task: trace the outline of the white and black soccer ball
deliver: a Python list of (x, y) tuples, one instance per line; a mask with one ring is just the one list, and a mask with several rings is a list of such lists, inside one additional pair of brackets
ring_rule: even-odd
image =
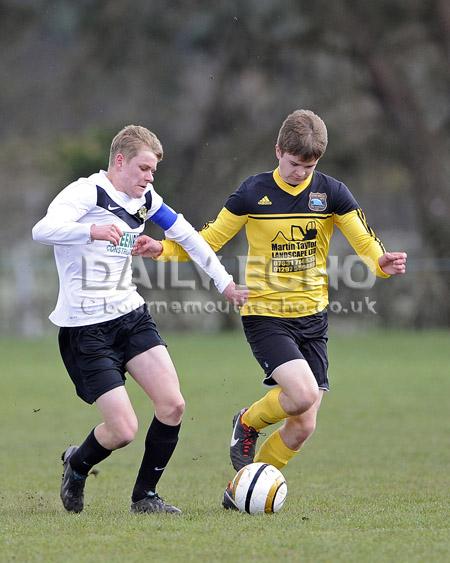
[(234, 502), (239, 511), (251, 514), (264, 513), (274, 513), (279, 511), (282, 507), (286, 499), (287, 493), (287, 486), (286, 481), (282, 473), (275, 467), (266, 463), (256, 462), (245, 466), (237, 473), (231, 483), (231, 495)]

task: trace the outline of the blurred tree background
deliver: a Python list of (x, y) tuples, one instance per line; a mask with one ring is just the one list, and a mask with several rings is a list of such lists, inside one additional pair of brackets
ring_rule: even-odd
[[(166, 151), (155, 181), (156, 189), (197, 227), (216, 215), (225, 200), (247, 175), (275, 168), (274, 146), (279, 126), (286, 115), (298, 107), (311, 109), (323, 117), (329, 129), (330, 146), (320, 164), (321, 171), (338, 177), (350, 187), (387, 249), (408, 251), (410, 263), (407, 277), (378, 282), (369, 294), (332, 283), (331, 298), (376, 299), (378, 316), (366, 316), (365, 323), (414, 327), (450, 326), (450, 71), (450, 3), (446, 0), (315, 0), (218, 0), (212, 4), (201, 0), (78, 0), (0, 0), (0, 33), (2, 86), (0, 90), (1, 130), (0, 170), (2, 249), (0, 260), (0, 332), (38, 333), (49, 328), (46, 318), (56, 299), (57, 284), (51, 251), (30, 241), (30, 228), (44, 213), (51, 198), (71, 180), (106, 167), (110, 140), (114, 133), (129, 122), (145, 125), (158, 134)], [(236, 238), (223, 253), (228, 256), (245, 253), (243, 237)], [(339, 234), (333, 243), (332, 253), (348, 254), (346, 243)], [(236, 321), (220, 314), (216, 329), (232, 325)], [(364, 322), (356, 314), (345, 322)]]

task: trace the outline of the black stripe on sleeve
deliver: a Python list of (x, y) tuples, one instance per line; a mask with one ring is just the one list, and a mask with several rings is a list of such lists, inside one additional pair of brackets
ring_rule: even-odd
[(368, 225), (366, 217), (361, 208), (358, 208), (356, 211), (359, 218), (368, 234), (380, 245), (381, 249), (385, 252), (385, 250), (384, 246), (381, 241), (376, 235), (372, 228)]

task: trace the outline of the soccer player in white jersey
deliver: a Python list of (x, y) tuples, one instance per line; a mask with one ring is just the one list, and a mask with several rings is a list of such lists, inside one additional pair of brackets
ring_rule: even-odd
[(154, 416), (147, 433), (143, 458), (132, 494), (131, 511), (137, 513), (150, 512), (181, 513), (178, 508), (165, 502), (156, 492), (156, 486), (176, 447), (184, 406), (184, 402), (175, 368), (144, 301), (132, 283), (131, 250), (137, 237), (143, 232), (146, 220), (151, 220), (164, 229), (166, 237), (179, 243), (213, 280), (218, 290), (232, 303), (242, 305), (247, 299), (247, 291), (238, 289), (209, 246), (187, 221), (165, 204), (152, 185), (156, 169), (163, 156), (162, 144), (153, 133), (141, 126), (129, 125), (121, 130), (112, 140), (108, 169), (77, 180), (62, 190), (51, 203), (45, 216), (33, 227), (33, 240), (53, 246), (60, 284), (57, 304), (49, 319), (59, 327), (59, 345), (62, 358), (80, 398), (98, 407), (102, 420), (89, 434), (81, 445), (68, 447), (62, 456), (64, 470), (60, 494), (65, 510), (79, 513), (84, 507), (84, 486), (89, 471), (114, 451), (130, 443), (136, 435), (138, 422), (124, 385), (126, 371), (134, 378), (153, 402)]

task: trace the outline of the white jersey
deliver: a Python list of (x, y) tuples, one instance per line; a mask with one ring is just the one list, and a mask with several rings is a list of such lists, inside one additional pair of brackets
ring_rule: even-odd
[[(115, 189), (103, 170), (86, 178), (81, 178), (63, 189), (50, 204), (46, 216), (33, 227), (33, 239), (45, 244), (53, 245), (60, 286), (56, 307), (49, 317), (56, 326), (83, 326), (114, 319), (140, 307), (144, 302), (132, 281), (131, 250), (137, 237), (143, 232), (146, 220), (151, 219), (165, 230), (166, 238), (174, 240), (184, 247), (191, 257), (213, 280), (218, 290), (222, 292), (232, 280), (210, 247), (181, 214), (177, 214), (166, 205), (150, 183), (141, 198), (133, 198)], [(90, 240), (90, 229), (93, 224), (98, 225), (116, 224), (123, 233), (118, 246), (103, 240)]]

